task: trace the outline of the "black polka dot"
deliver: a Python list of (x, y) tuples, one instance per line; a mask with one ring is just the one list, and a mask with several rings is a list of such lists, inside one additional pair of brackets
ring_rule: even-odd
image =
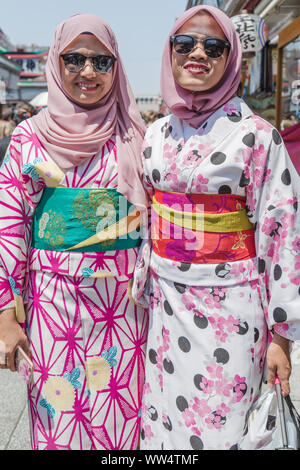
[(164, 309), (166, 313), (170, 316), (174, 315), (173, 314), (173, 311), (168, 301), (166, 300), (164, 303)]
[(241, 335), (245, 335), (249, 330), (249, 326), (247, 322), (240, 322), (238, 326), (238, 330), (237, 334)]
[(277, 281), (281, 278), (282, 274), (282, 270), (280, 266), (281, 265), (276, 264), (274, 268), (274, 280)]
[(165, 134), (165, 138), (168, 138), (172, 132), (173, 129), (172, 126), (169, 126), (166, 130)]
[(170, 419), (168, 415), (166, 421), (163, 422), (163, 425), (168, 431), (172, 431), (172, 424)]
[(285, 310), (279, 307), (278, 307), (274, 309), (273, 314), (274, 319), (276, 323), (278, 323), (285, 322), (287, 318), (287, 314), (286, 314)]
[(216, 267), (215, 272), (218, 277), (224, 278), (229, 274), (231, 266), (229, 263), (221, 263)]
[(141, 439), (144, 440), (145, 438), (145, 432), (143, 428), (141, 430)]
[(151, 406), (148, 410), (148, 414), (151, 420), (153, 421), (157, 421), (158, 417), (158, 413), (155, 407), (153, 406)]
[(244, 137), (242, 141), (245, 145), (249, 147), (253, 147), (255, 143), (255, 135), (252, 133), (250, 133), (245, 136)]
[(226, 364), (229, 360), (229, 354), (226, 350), (222, 348), (219, 348), (215, 350), (213, 355), (215, 358), (217, 363), (219, 363)]
[(146, 159), (147, 159), (151, 158), (152, 152), (152, 147), (147, 147), (144, 151), (143, 153), (145, 158)]
[(198, 328), (203, 329), (207, 328), (208, 324), (208, 319), (204, 316), (194, 315), (194, 322), (195, 324)]
[(291, 177), (290, 173), (288, 169), (287, 169), (282, 173), (281, 177), (282, 183), (286, 185), (290, 185), (291, 183)]
[(204, 446), (204, 445), (202, 441), (199, 436), (193, 435), (190, 439), (190, 443), (193, 450), (203, 450)]
[(224, 163), (226, 159), (226, 155), (224, 153), (220, 152), (215, 152), (211, 157), (211, 163), (215, 165), (219, 165)]
[(239, 445), (235, 444), (231, 446), (229, 450), (234, 451), (234, 450), (238, 450), (238, 446)]
[(151, 349), (149, 351), (149, 359), (152, 364), (156, 364), (157, 362), (157, 352), (155, 350)]
[(282, 139), (279, 133), (276, 129), (273, 129), (272, 134), (273, 140), (276, 145), (277, 145), (281, 144), (282, 140)]
[(267, 210), (270, 211), (276, 208), (274, 207), (276, 206), (271, 205), (269, 206), (268, 206)]
[(254, 342), (256, 343), (258, 341), (260, 334), (258, 329), (256, 328), (254, 328)]
[(166, 372), (170, 374), (173, 374), (174, 372), (174, 366), (172, 362), (172, 361), (165, 359), (164, 358), (163, 365), (163, 366)]
[(248, 186), (250, 182), (250, 178), (246, 178), (245, 173), (243, 170), (239, 184), (240, 187), (244, 187)]
[(188, 353), (191, 349), (191, 345), (188, 339), (187, 338), (182, 336), (178, 339), (178, 343), (179, 347), (183, 352)]
[(152, 178), (155, 183), (159, 182), (161, 178), (160, 172), (156, 169), (154, 169), (152, 173)]
[(186, 289), (186, 285), (178, 283), (174, 283), (174, 285), (177, 291), (182, 294), (183, 293), (184, 293)]
[(202, 390), (201, 386), (202, 380), (204, 376), (202, 374), (198, 374), (194, 376), (194, 384), (197, 389)]
[(266, 267), (265, 261), (264, 259), (258, 258), (258, 270), (259, 274), (261, 274), (265, 272), (265, 265)]
[(187, 407), (188, 409), (188, 403), (186, 399), (182, 396), (178, 396), (176, 400), (176, 405), (179, 410), (179, 411), (183, 412)]
[(185, 272), (189, 270), (191, 266), (191, 264), (189, 263), (182, 262), (180, 266), (178, 268), (180, 271)]
[(231, 188), (229, 186), (225, 185), (224, 185), (220, 187), (218, 193), (221, 194), (231, 194), (232, 192)]
[(238, 114), (230, 114), (232, 115), (227, 114), (228, 119), (233, 122), (237, 122), (241, 121), (242, 117), (242, 116), (241, 112), (236, 113)]
[(298, 209), (298, 201), (295, 201), (294, 205), (293, 203), (293, 207), (295, 211), (296, 213)]

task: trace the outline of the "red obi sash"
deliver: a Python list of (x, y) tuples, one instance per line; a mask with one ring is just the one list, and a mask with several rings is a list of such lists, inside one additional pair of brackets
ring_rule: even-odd
[(255, 257), (256, 253), (253, 227), (246, 213), (246, 202), (244, 197), (235, 195), (170, 193), (156, 190), (153, 198), (152, 211), (151, 231), (153, 248), (154, 252), (161, 257), (185, 263), (213, 264), (222, 262), (244, 260)]

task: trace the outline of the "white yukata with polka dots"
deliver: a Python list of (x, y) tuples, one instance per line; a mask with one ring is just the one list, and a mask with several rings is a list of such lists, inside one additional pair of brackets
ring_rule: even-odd
[(292, 340), (300, 340), (300, 298), (299, 294), (300, 268), (300, 227), (298, 209), (299, 178), (291, 162), (279, 133), (274, 127), (253, 113), (241, 99), (236, 97), (216, 112), (197, 130), (172, 115), (162, 118), (147, 129), (143, 151), (145, 186), (151, 197), (156, 189), (167, 192), (221, 194), (231, 194), (245, 197), (247, 214), (255, 229), (256, 257), (248, 260), (210, 264), (182, 263), (158, 256), (152, 249), (150, 240), (143, 240), (135, 272), (133, 295), (136, 302), (150, 305), (150, 325), (148, 337), (146, 373), (142, 410), (141, 449), (210, 450), (236, 449), (244, 430), (246, 414), (260, 393), (267, 345), (268, 331), (274, 329), (280, 334)]

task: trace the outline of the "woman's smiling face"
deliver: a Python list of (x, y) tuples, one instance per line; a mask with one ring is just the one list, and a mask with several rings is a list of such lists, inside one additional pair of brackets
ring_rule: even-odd
[[(85, 65), (82, 70), (76, 73), (68, 71), (61, 56), (60, 59), (60, 68), (63, 87), (72, 100), (80, 105), (93, 105), (100, 101), (109, 91), (112, 85), (113, 79), (113, 68), (109, 73), (103, 74), (95, 71), (90, 60), (86, 61)], [(81, 34), (76, 38), (63, 50), (61, 54), (77, 53), (89, 57), (93, 57), (99, 55), (107, 55), (112, 56), (111, 52), (92, 34)], [(118, 66), (115, 63), (114, 67)]]
[[(183, 88), (195, 92), (204, 92), (214, 87), (221, 79), (224, 73), (225, 68), (228, 55), (228, 49), (225, 49), (223, 55), (217, 59), (213, 59), (207, 56), (203, 47), (203, 43), (198, 42), (195, 48), (189, 54), (183, 55), (176, 53), (172, 47), (172, 70), (175, 81)], [(205, 12), (201, 12), (189, 19), (175, 34), (185, 34), (193, 36), (200, 39), (204, 39), (208, 37), (213, 37), (228, 41), (223, 31), (214, 18), (209, 14)]]

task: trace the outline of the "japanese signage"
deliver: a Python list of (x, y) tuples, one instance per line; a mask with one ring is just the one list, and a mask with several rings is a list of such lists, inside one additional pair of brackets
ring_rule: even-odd
[(266, 42), (268, 35), (268, 31), (267, 26), (264, 19), (252, 14), (242, 14), (232, 17), (231, 19), (240, 38), (243, 52), (257, 52), (261, 50), (264, 46)]

